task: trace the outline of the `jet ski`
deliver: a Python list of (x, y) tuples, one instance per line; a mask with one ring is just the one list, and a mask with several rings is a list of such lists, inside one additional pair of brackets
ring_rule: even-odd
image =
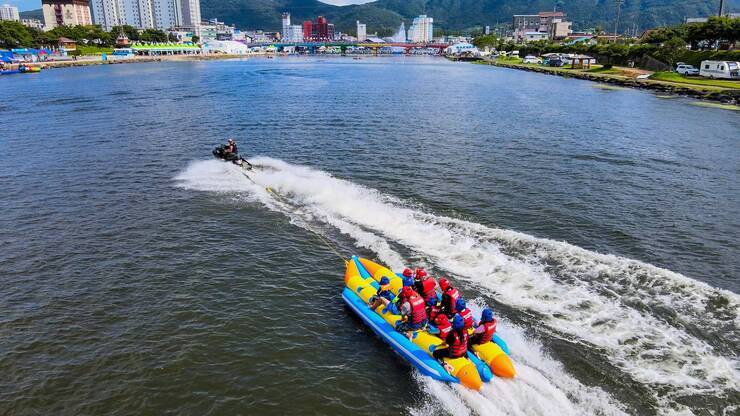
[(226, 154), (224, 150), (226, 146), (224, 145), (220, 145), (213, 150), (213, 155), (218, 159), (226, 162), (230, 162), (247, 170), (252, 170), (252, 165), (248, 161), (241, 156), (237, 154)]

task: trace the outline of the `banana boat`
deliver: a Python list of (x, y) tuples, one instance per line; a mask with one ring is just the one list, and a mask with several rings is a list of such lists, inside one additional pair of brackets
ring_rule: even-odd
[(468, 358), (444, 358), (452, 370), (448, 372), (431, 354), (439, 345), (445, 343), (441, 339), (425, 330), (413, 331), (411, 339), (394, 329), (402, 316), (394, 314), (382, 305), (373, 310), (368, 305), (369, 299), (377, 293), (380, 278), (387, 277), (390, 281), (391, 290), (397, 297), (402, 287), (402, 279), (388, 268), (363, 258), (353, 256), (346, 264), (344, 280), (346, 285), (341, 296), (345, 302), (370, 328), (396, 351), (423, 374), (444, 382), (459, 383), (473, 390), (479, 390), (485, 382), (490, 381), (494, 374), (500, 377), (514, 377), (515, 371), (508, 354), (508, 348), (501, 338), (496, 334), (493, 341), (484, 345), (474, 345), (475, 354), (468, 354)]

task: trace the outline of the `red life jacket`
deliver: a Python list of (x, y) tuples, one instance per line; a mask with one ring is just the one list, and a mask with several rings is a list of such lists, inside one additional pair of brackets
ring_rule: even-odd
[(457, 289), (449, 286), (445, 292), (449, 298), (449, 304), (445, 305), (447, 310), (450, 315), (457, 313), (456, 306), (457, 300), (459, 299), (460, 295)]
[[(402, 291), (399, 291), (396, 299), (397, 299), (399, 307), (405, 302), (409, 299), (408, 298), (404, 296), (403, 297)], [(416, 293), (417, 292), (412, 290), (411, 296), (420, 296)]]
[(433, 322), (436, 318), (441, 312), (441, 307), (437, 305), (436, 305), (429, 307), (428, 312), (427, 310), (429, 320)]
[(495, 333), (497, 324), (496, 319), (491, 320), (493, 321), (481, 323), (484, 327), (484, 331), (481, 335), (478, 342), (480, 344), (485, 344), (491, 341)]
[(442, 326), (437, 326), (440, 332), (438, 336), (443, 340), (446, 340), (447, 337), (452, 330), (452, 325), (448, 322)]
[(458, 312), (460, 315), (464, 320), (464, 329), (468, 329), (473, 327), (473, 319), (472, 312), (469, 308), (465, 308), (464, 310)]
[(453, 335), (454, 337), (454, 342), (450, 346), (450, 354), (451, 358), (457, 358), (462, 356), (466, 353), (467, 349), (468, 339), (468, 335), (467, 331), (463, 330), (464, 331), (454, 331)]
[(411, 316), (410, 316), (412, 324), (419, 324), (427, 319), (427, 316), (424, 299), (416, 294), (411, 295), (408, 300), (411, 307)]
[(436, 296), (436, 282), (430, 277), (426, 277), (422, 282), (422, 292), (421, 294), (425, 301), (425, 302), (432, 298), (432, 297)]

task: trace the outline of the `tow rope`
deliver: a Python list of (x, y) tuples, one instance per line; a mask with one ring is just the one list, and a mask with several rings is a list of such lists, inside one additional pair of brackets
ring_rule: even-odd
[[(346, 263), (349, 256), (345, 256), (340, 253), (324, 236), (313, 228), (308, 222), (304, 222), (307, 229), (309, 231), (314, 235), (332, 252), (344, 262)], [(287, 206), (289, 206), (288, 201), (282, 196), (276, 192), (269, 186), (264, 189), (276, 199), (281, 202)], [(241, 173), (251, 182), (255, 185), (262, 186), (258, 184), (241, 168)]]

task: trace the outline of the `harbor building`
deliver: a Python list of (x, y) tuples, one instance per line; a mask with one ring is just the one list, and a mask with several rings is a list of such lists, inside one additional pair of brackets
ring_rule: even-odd
[(362, 42), (367, 40), (367, 29), (366, 24), (360, 23), (360, 21), (356, 21), (357, 31), (357, 35), (356, 37), (358, 42)]
[(3, 4), (0, 8), (0, 20), (20, 21), (18, 8), (9, 4)]
[(566, 21), (566, 13), (559, 11), (541, 12), (536, 15), (513, 15), (512, 21), (513, 37), (517, 42), (538, 40), (545, 39), (561, 39), (565, 38), (571, 34), (572, 22)]
[(283, 42), (292, 43), (298, 43), (303, 41), (303, 27), (300, 25), (292, 25), (291, 22), (290, 13), (284, 12), (282, 15), (282, 28), (281, 37)]
[(93, 0), (92, 6), (96, 23), (106, 30), (111, 30), (113, 26), (128, 25), (141, 29), (151, 28), (164, 30), (176, 27), (191, 27), (199, 34), (200, 18), (200, 0)]
[(70, 26), (81, 25), (93, 25), (91, 14), (89, 0), (42, 0), (42, 9), (43, 13), (45, 30), (50, 30), (58, 26), (66, 25)]
[(303, 40), (320, 41), (330, 41), (334, 40), (335, 31), (334, 28), (334, 24), (328, 23), (328, 20), (323, 16), (318, 16), (316, 22), (308, 21), (304, 21), (303, 26)]
[(234, 25), (230, 26), (216, 19), (211, 19), (206, 21), (202, 21), (199, 26), (200, 32), (200, 38), (201, 42), (214, 41), (229, 41), (233, 40), (236, 29)]
[(426, 15), (420, 15), (414, 19), (408, 31), (408, 38), (411, 42), (418, 43), (430, 42), (433, 38), (433, 18), (429, 17)]

